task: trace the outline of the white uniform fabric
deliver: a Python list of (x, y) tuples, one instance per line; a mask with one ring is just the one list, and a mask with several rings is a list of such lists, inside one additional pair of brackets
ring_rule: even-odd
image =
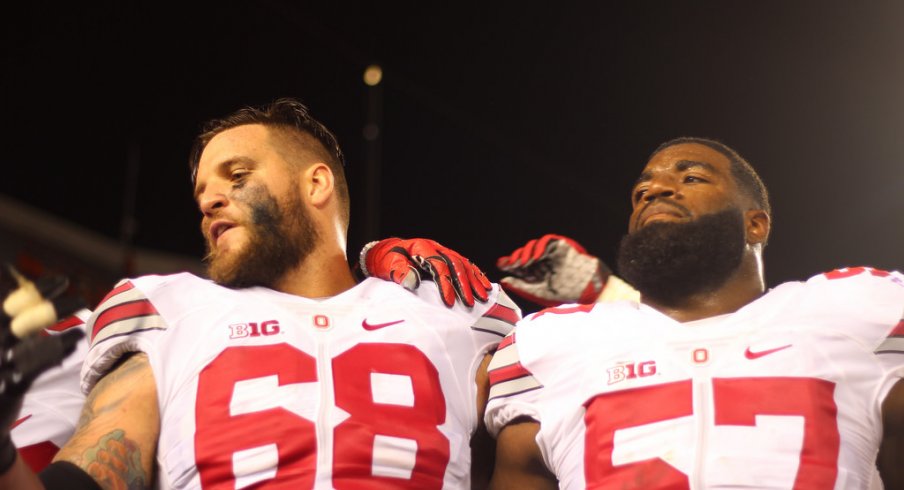
[[(47, 371), (37, 378), (24, 398), (20, 415), (11, 432), (11, 437), (26, 463), (35, 471), (40, 471), (50, 462), (58, 450), (72, 435), (76, 427), (85, 398), (79, 387), (79, 373), (88, 349), (87, 338), (78, 343), (75, 351), (58, 366)], [(70, 328), (84, 330), (84, 325), (91, 313), (88, 309), (84, 309), (45, 330), (45, 335), (55, 335)]]
[(83, 389), (87, 391), (124, 352), (146, 352), (155, 377), (161, 416), (161, 432), (157, 451), (158, 479), (162, 488), (244, 488), (256, 484), (268, 488), (468, 488), (470, 475), (469, 438), (477, 426), (475, 373), (486, 351), (494, 347), (513, 327), (521, 312), (496, 286), (487, 305), (444, 307), (434, 284), (422, 284), (417, 296), (392, 283), (371, 278), (337, 296), (317, 301), (261, 288), (230, 290), (186, 273), (168, 276), (149, 276), (121, 282), (103, 301), (89, 323), (93, 343), (83, 370)]
[(856, 267), (818, 276), (804, 283), (785, 283), (732, 314), (681, 324), (651, 308), (627, 301), (547, 310), (525, 318), (502, 344), (490, 365), (491, 392), (486, 417), (488, 429), (495, 434), (516, 417), (530, 417), (541, 422), (537, 442), (546, 463), (564, 489), (591, 488), (747, 488), (770, 489), (811, 488), (868, 489), (882, 432), (881, 403), (894, 383), (904, 376), (904, 276)]

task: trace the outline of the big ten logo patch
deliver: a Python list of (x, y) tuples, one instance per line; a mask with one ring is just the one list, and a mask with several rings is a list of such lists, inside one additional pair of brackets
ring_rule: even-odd
[(655, 361), (644, 361), (639, 363), (629, 362), (625, 362), (619, 363), (612, 367), (608, 368), (608, 384), (613, 384), (627, 380), (651, 376), (656, 374), (657, 370)]
[(279, 334), (281, 330), (277, 320), (267, 320), (269, 321), (257, 322), (239, 323), (229, 325), (231, 339), (251, 337), (269, 336)]

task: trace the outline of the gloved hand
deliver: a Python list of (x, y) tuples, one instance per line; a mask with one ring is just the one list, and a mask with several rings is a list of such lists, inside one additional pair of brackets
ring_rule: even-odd
[(412, 291), (418, 288), (423, 274), (427, 274), (438, 286), (443, 302), (450, 307), (454, 304), (456, 297), (466, 306), (471, 307), (475, 304), (475, 300), (486, 302), (492, 285), (483, 272), (466, 258), (432, 240), (390, 238), (367, 244), (361, 251), (359, 261), (362, 272), (367, 276), (393, 281)]
[(512, 253), (497, 260), (497, 268), (512, 275), (502, 279), (500, 283), (508, 291), (529, 300), (545, 306), (557, 306), (564, 303), (577, 303), (588, 304), (596, 301), (611, 275), (611, 270), (598, 258), (588, 254), (582, 246), (570, 238), (553, 234), (547, 234), (540, 238), (532, 240)]
[(4, 298), (0, 312), (0, 474), (4, 473), (16, 460), (16, 451), (9, 436), (10, 428), (19, 413), (24, 395), (34, 380), (46, 370), (61, 363), (74, 349), (84, 334), (80, 329), (70, 329), (58, 335), (40, 336), (34, 334), (56, 323), (60, 318), (70, 315), (82, 307), (82, 301), (72, 298), (58, 298), (68, 285), (68, 280), (62, 277), (46, 277), (34, 283), (21, 275), (11, 266), (7, 266), (0, 273), (5, 275), (0, 286), (0, 294)]

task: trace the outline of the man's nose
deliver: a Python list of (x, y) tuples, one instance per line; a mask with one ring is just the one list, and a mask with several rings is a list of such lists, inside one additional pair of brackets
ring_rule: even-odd
[(651, 181), (644, 196), (644, 200), (648, 202), (658, 198), (667, 197), (673, 197), (677, 192), (677, 188), (674, 179), (664, 177), (658, 178)]
[(212, 189), (206, 191), (198, 196), (198, 202), (199, 208), (203, 215), (207, 217), (211, 217), (215, 211), (223, 207), (228, 203), (228, 199), (224, 193)]

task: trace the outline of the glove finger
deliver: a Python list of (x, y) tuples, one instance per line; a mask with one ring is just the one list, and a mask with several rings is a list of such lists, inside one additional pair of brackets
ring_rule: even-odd
[(538, 241), (537, 239), (531, 239), (522, 249), (522, 253), (519, 258), (518, 265), (522, 267), (529, 266), (534, 260), (533, 258), (535, 249)]
[(390, 275), (390, 279), (394, 282), (411, 291), (415, 291), (420, 285), (421, 280), (419, 271), (414, 266), (408, 265), (405, 273), (399, 276), (393, 270)]
[(514, 267), (517, 260), (517, 258), (520, 254), (523, 247), (517, 248), (507, 255), (501, 257), (497, 260), (496, 264), (498, 268), (503, 270), (507, 270), (512, 267)]
[(446, 253), (440, 250), (439, 255), (445, 263), (449, 266), (451, 281), (457, 296), (466, 306), (473, 307), (475, 302), (473, 291), (474, 285), (472, 284), (468, 275), (468, 269), (462, 257), (456, 253)]
[(451, 307), (455, 303), (456, 294), (448, 264), (439, 256), (433, 256), (425, 258), (420, 256), (415, 256), (415, 259), (419, 261), (420, 267), (428, 272), (439, 289), (442, 300), (447, 307)]
[(469, 278), (475, 297), (480, 301), (485, 303), (489, 298), (489, 294), (493, 286), (482, 270), (469, 261), (467, 265)]
[(416, 269), (416, 263), (412, 256), (403, 247), (393, 247), (387, 252), (385, 260), (375, 261), (368, 266), (368, 273), (373, 277), (391, 281), (404, 286), (409, 289), (419, 287), (420, 279)]
[(540, 260), (547, 257), (549, 253), (551, 248), (554, 247), (556, 242), (559, 241), (559, 235), (547, 234), (540, 238), (537, 243), (535, 253), (534, 251), (535, 260)]
[(517, 253), (517, 249), (514, 253), (506, 256), (499, 257), (496, 262), (496, 267), (501, 270), (508, 271), (515, 266), (513, 264), (515, 259), (513, 254)]

